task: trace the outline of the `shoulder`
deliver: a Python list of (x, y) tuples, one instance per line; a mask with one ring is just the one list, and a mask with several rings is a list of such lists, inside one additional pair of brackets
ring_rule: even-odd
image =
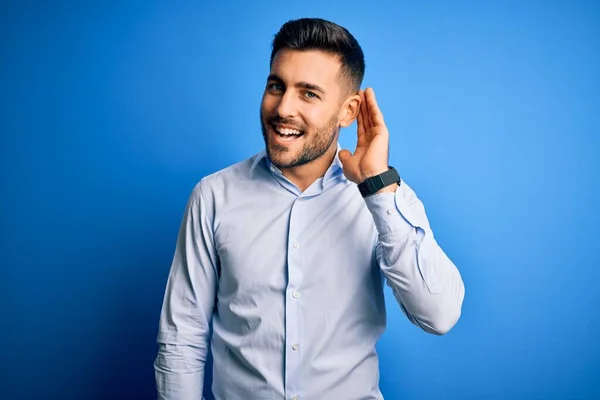
[(256, 179), (265, 157), (265, 152), (262, 151), (250, 157), (214, 172), (203, 177), (196, 183), (192, 190), (192, 197), (197, 200), (206, 199), (214, 196), (215, 193), (223, 194), (228, 187), (244, 185)]

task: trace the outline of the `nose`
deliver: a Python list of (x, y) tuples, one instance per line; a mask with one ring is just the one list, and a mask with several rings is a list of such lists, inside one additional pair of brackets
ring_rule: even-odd
[(297, 112), (297, 106), (295, 101), (295, 97), (292, 92), (288, 90), (281, 95), (276, 111), (277, 111), (279, 117), (284, 118), (292, 118), (296, 116)]

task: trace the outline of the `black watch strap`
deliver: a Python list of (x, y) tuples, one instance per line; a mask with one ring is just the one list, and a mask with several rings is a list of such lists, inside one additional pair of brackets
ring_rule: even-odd
[(362, 183), (358, 184), (358, 188), (363, 198), (370, 196), (374, 194), (383, 188), (396, 183), (400, 184), (401, 180), (399, 174), (394, 167), (390, 166), (388, 171), (378, 175), (368, 178), (364, 181)]

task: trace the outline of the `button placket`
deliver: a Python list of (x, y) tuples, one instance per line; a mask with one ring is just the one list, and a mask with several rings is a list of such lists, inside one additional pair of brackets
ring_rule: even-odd
[(299, 289), (301, 286), (303, 270), (303, 255), (300, 250), (300, 243), (299, 239), (304, 228), (304, 219), (303, 210), (307, 203), (298, 200), (292, 206), (289, 223), (288, 238), (289, 242), (287, 262), (288, 274), (287, 296), (290, 296), (290, 301), (286, 301), (285, 338), (289, 350), (285, 356), (285, 365), (286, 369), (285, 380), (285, 387), (287, 395), (299, 398), (297, 394), (301, 384), (298, 380), (301, 375), (300, 371), (302, 364), (300, 349), (302, 327), (302, 314)]

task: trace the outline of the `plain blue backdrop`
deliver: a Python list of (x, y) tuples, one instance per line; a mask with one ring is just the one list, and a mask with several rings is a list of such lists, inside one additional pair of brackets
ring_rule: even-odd
[[(0, 398), (5, 399), (155, 399), (153, 368), (158, 317), (182, 212), (192, 187), (202, 177), (262, 150), (258, 111), (268, 69), (271, 38), (285, 20), (306, 16), (321, 16), (348, 27), (362, 44), (367, 60), (365, 86), (373, 86), (391, 134), (390, 161), (423, 200), (439, 243), (459, 267), (467, 287), (463, 315), (455, 329), (442, 338), (426, 334), (407, 322), (388, 291), (389, 327), (379, 343), (382, 391), (387, 399), (600, 399), (600, 292), (599, 207), (600, 139), (600, 7), (592, 1), (354, 2), (220, 2), (15, 2), (4, 1), (0, 6), (1, 252)], [(355, 125), (342, 131), (341, 145), (354, 150)]]

